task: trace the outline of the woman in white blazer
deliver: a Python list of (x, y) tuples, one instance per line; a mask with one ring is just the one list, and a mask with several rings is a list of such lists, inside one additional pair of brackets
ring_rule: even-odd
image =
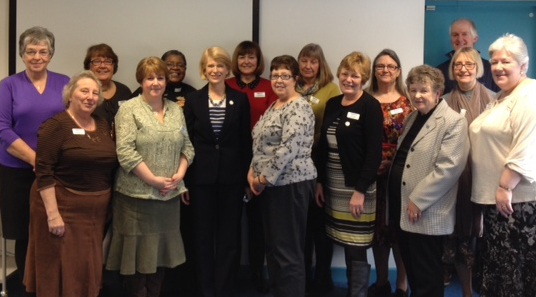
[(398, 222), (396, 227), (401, 254), (406, 268), (412, 297), (425, 296), (443, 297), (442, 262), (442, 235), (450, 234), (454, 231), (457, 185), (458, 179), (466, 163), (469, 147), (466, 121), (464, 117), (452, 110), (440, 96), (444, 87), (444, 78), (440, 71), (427, 65), (423, 65), (411, 69), (406, 80), (411, 101), (416, 110), (408, 116), (404, 131), (399, 139), (388, 182), (389, 208), (390, 222)]

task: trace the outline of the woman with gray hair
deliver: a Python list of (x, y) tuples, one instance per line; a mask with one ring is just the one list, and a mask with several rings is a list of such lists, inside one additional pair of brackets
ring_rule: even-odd
[(458, 113), (452, 110), (440, 96), (444, 87), (444, 78), (440, 70), (427, 65), (423, 65), (411, 69), (406, 80), (411, 101), (416, 110), (407, 117), (403, 133), (400, 135), (389, 175), (388, 184), (389, 210), (390, 221), (395, 223), (396, 232), (401, 254), (407, 274), (412, 297), (444, 296), (442, 273), (442, 244), (444, 235), (452, 234), (454, 228), (456, 196), (458, 185), (458, 179), (464, 168), (469, 150), (469, 144), (467, 132), (467, 121)]
[(19, 41), (19, 54), (25, 64), (26, 70), (8, 77), (0, 82), (0, 204), (3, 238), (15, 240), (15, 257), (17, 269), (22, 281), (28, 242), (29, 204), (30, 189), (35, 177), (34, 171), (35, 163), (35, 152), (37, 141), (37, 131), (40, 125), (46, 120), (65, 109), (61, 100), (63, 87), (70, 81), (67, 76), (46, 70), (48, 65), (54, 53), (55, 36), (48, 30), (42, 27), (32, 27), (21, 34)]
[(536, 151), (533, 147), (536, 143), (536, 81), (527, 77), (529, 59), (527, 47), (521, 38), (512, 34), (506, 34), (490, 45), (489, 51), (494, 81), (501, 89), (493, 103), (470, 125), (469, 136), (471, 141), (472, 169), (472, 201), (484, 207), (484, 230), (482, 248), (482, 279), (481, 296), (536, 296), (536, 222), (533, 217), (536, 210)]
[(36, 179), (32, 186), (30, 202), (30, 220), (28, 253), (24, 281), (27, 292), (34, 293), (38, 296), (64, 296), (93, 297), (98, 296), (101, 287), (103, 259), (102, 252), (102, 241), (104, 237), (104, 227), (110, 203), (113, 174), (118, 163), (115, 150), (115, 144), (106, 120), (91, 114), (103, 100), (101, 85), (97, 77), (90, 71), (84, 71), (73, 77), (63, 92), (63, 101), (67, 110), (56, 115), (39, 127), (35, 166)]

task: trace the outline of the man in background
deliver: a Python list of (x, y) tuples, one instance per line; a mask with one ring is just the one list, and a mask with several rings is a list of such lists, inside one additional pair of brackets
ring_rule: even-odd
[[(451, 25), (449, 30), (451, 43), (453, 50), (446, 54), (449, 59), (436, 67), (443, 73), (445, 80), (445, 89), (443, 93), (446, 94), (450, 92), (456, 85), (456, 80), (449, 80), (448, 72), (451, 59), (455, 51), (461, 48), (466, 47), (474, 48), (474, 46), (478, 40), (477, 28), (472, 20), (465, 18), (461, 18), (454, 21)], [(491, 66), (489, 61), (483, 58), (482, 58), (484, 73), (482, 77), (477, 80), (494, 92), (501, 91), (494, 82), (491, 73)]]

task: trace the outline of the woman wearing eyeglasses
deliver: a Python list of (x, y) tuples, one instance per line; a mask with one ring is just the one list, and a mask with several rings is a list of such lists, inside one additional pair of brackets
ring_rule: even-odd
[(322, 126), (317, 159), (318, 179), (316, 194), (316, 204), (324, 207), (326, 214), (326, 234), (335, 242), (344, 248), (348, 282), (348, 296), (357, 297), (367, 295), (370, 267), (368, 263), (366, 250), (372, 243), (374, 232), (376, 209), (376, 179), (382, 156), (383, 116), (379, 101), (362, 89), (371, 76), (371, 61), (364, 53), (353, 52), (342, 59), (337, 71), (340, 87), (343, 94), (332, 98), (327, 102)]
[(25, 64), (26, 70), (1, 80), (0, 89), (0, 204), (3, 238), (15, 240), (15, 256), (17, 271), (22, 279), (24, 273), (26, 253), (28, 241), (29, 215), (29, 200), (30, 190), (35, 177), (34, 171), (35, 163), (35, 151), (37, 143), (37, 132), (40, 124), (65, 109), (62, 100), (62, 89), (69, 81), (69, 77), (48, 70), (47, 67), (54, 54), (55, 46), (55, 39), (53, 33), (42, 27), (34, 27), (25, 31), (20, 35), (19, 44), (19, 54)]
[(88, 48), (86, 56), (84, 60), (84, 69), (92, 71), (98, 78), (102, 85), (102, 90), (104, 98), (104, 102), (95, 109), (94, 114), (104, 118), (107, 120), (111, 127), (113, 127), (114, 119), (120, 105), (125, 101), (132, 98), (132, 91), (125, 85), (112, 79), (118, 68), (118, 57), (110, 46), (104, 43), (95, 45)]
[(317, 173), (311, 157), (314, 134), (314, 115), (310, 104), (295, 90), (299, 69), (297, 61), (291, 56), (286, 55), (273, 58), (270, 67), (271, 85), (278, 98), (266, 111), (253, 128), (253, 158), (248, 174), (248, 181), (252, 191), (261, 201), (262, 217), (264, 229), (267, 265), (274, 296), (305, 296), (305, 286), (304, 247), (305, 242), (307, 211), (310, 202), (314, 197), (314, 190)]
[(395, 297), (402, 297), (407, 296), (407, 277), (396, 239), (394, 224), (387, 224), (387, 175), (395, 152), (398, 138), (404, 127), (404, 120), (411, 113), (412, 109), (403, 80), (400, 60), (397, 54), (391, 49), (383, 49), (376, 57), (373, 62), (373, 74), (370, 85), (367, 91), (380, 102), (383, 113), (383, 142), (382, 161), (378, 170), (376, 224), (374, 244), (372, 246), (376, 271), (376, 282), (368, 288), (368, 297), (390, 297), (392, 293), (388, 276), (389, 268), (389, 255), (392, 246), (397, 275)]
[[(472, 173), (470, 160), (468, 161), (460, 177), (456, 205), (456, 218), (455, 231), (452, 235), (445, 237), (443, 249), (443, 261), (445, 265), (445, 275), (450, 275), (450, 265), (454, 264), (461, 282), (464, 297), (472, 296), (472, 271), (474, 260), (474, 250), (475, 238), (482, 236), (482, 206), (471, 201)], [(469, 47), (464, 47), (456, 51), (452, 58), (449, 69), (449, 79), (455, 79), (458, 85), (449, 93), (443, 97), (450, 107), (465, 117), (469, 125), (482, 113), (493, 99), (495, 93), (476, 80), (482, 76), (484, 71), (481, 57), (477, 50)]]
[[(187, 68), (187, 62), (184, 54), (177, 50), (169, 50), (163, 54), (161, 58), (166, 65), (170, 73), (168, 83), (163, 97), (176, 103), (180, 106), (184, 107), (186, 95), (195, 91), (196, 89), (183, 81), (185, 77)], [(141, 87), (134, 91), (133, 97), (141, 94)]]

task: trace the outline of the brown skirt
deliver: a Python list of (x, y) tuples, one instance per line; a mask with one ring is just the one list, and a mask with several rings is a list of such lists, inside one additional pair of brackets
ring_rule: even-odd
[(96, 193), (74, 193), (63, 187), (55, 186), (57, 205), (65, 225), (65, 233), (62, 237), (58, 237), (49, 232), (46, 212), (43, 201), (34, 183), (32, 187), (30, 199), (30, 227), (29, 242), (24, 280), (27, 292), (36, 293), (37, 296), (57, 297), (97, 297), (101, 286), (103, 262), (102, 249), (105, 222), (111, 197), (110, 190)]

